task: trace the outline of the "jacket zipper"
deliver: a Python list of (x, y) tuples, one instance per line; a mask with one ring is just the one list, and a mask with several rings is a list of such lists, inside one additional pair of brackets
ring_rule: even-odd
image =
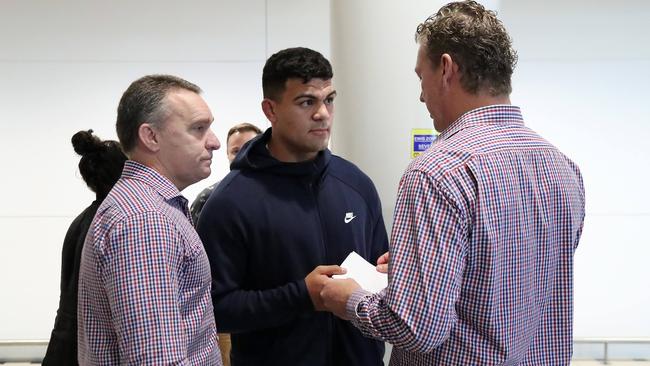
[[(328, 262), (329, 258), (329, 254), (325, 243), (326, 231), (323, 225), (323, 221), (321, 215), (320, 207), (318, 203), (318, 199), (315, 185), (311, 182), (308, 183), (308, 188), (316, 209), (317, 217), (321, 231), (320, 236), (322, 251), (323, 249), (324, 258), (322, 258), (321, 264), (331, 264)], [(333, 331), (334, 326), (333, 321), (333, 317), (331, 314), (327, 314), (327, 331), (328, 337), (326, 337), (326, 365), (332, 365), (332, 353), (333, 351), (331, 339), (331, 335)]]

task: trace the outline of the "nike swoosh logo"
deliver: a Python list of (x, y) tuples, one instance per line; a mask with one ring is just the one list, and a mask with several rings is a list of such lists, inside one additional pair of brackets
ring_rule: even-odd
[(346, 216), (344, 219), (344, 221), (346, 224), (350, 222), (355, 218), (357, 217), (355, 216)]

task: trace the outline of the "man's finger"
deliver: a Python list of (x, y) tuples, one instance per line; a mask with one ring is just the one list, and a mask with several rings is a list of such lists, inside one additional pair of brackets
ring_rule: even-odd
[(343, 268), (337, 265), (322, 265), (317, 267), (317, 272), (320, 274), (327, 275), (329, 276), (334, 275), (345, 274), (347, 271)]
[(389, 262), (389, 252), (387, 252), (383, 254), (377, 259), (377, 265), (386, 264)]

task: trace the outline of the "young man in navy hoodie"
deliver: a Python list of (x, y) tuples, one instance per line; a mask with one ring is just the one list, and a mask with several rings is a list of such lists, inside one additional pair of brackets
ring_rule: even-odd
[(336, 93), (331, 80), (333, 75), (330, 63), (318, 52), (304, 48), (289, 48), (272, 55), (264, 67), (262, 108), (272, 127), (246, 145), (231, 166), (231, 171), (215, 190), (205, 205), (198, 223), (198, 229), (210, 261), (213, 279), (213, 300), (218, 331), (232, 333), (231, 365), (309, 365), (383, 365), (384, 343), (365, 338), (350, 324), (325, 311), (319, 294), (331, 275), (343, 273), (339, 265), (352, 250), (373, 263), (387, 250), (387, 238), (378, 195), (372, 181), (352, 163), (332, 154), (327, 147), (331, 131)]

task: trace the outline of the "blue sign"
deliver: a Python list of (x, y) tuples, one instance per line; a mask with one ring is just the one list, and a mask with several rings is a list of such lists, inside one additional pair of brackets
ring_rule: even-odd
[(437, 136), (437, 132), (432, 129), (413, 129), (411, 132), (411, 139), (412, 143), (411, 148), (411, 157), (413, 158), (419, 155), (428, 149), (432, 144), (435, 140)]
[(423, 152), (430, 147), (434, 140), (435, 140), (436, 136), (430, 135), (414, 135), (413, 138), (413, 151), (418, 152)]

